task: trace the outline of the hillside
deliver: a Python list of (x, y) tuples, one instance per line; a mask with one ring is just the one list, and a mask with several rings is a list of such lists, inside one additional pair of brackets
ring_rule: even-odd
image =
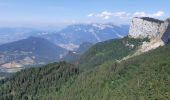
[(64, 93), (68, 95), (66, 96), (61, 96), (61, 100), (94, 100), (169, 100), (170, 98), (170, 86), (169, 88), (170, 82), (170, 68), (169, 70), (170, 62), (170, 55), (169, 51), (170, 49), (170, 45), (166, 45), (168, 46), (161, 47), (157, 49), (133, 58), (127, 60), (120, 63), (117, 63), (113, 61), (107, 62), (106, 62), (100, 66), (101, 67), (96, 70), (90, 71), (91, 72), (86, 72), (80, 75), (79, 76), (71, 87)]
[[(15, 75), (8, 79), (4, 80), (0, 82), (0, 100), (21, 100), (25, 100), (39, 98), (43, 97), (45, 99), (45, 95), (50, 97), (49, 93), (54, 95), (54, 94), (62, 92), (60, 90), (62, 87), (63, 89), (66, 88), (71, 85), (74, 79), (78, 74), (79, 72), (78, 68), (77, 68), (70, 64), (68, 64), (64, 62), (59, 62), (61, 63), (54, 63), (46, 65), (41, 68), (32, 68), (28, 70), (24, 70), (15, 74)], [(47, 100), (47, 97), (46, 99)]]
[(133, 52), (139, 47), (137, 46), (143, 45), (141, 44), (145, 41), (148, 41), (148, 39), (136, 39), (125, 37), (126, 38), (119, 39), (115, 39), (102, 42), (98, 43), (92, 47), (86, 52), (81, 56), (79, 63), (79, 67), (82, 69), (91, 69), (102, 64), (107, 61), (115, 60), (119, 60), (126, 56), (130, 55), (128, 54), (133, 54)]
[(23, 67), (34, 65), (45, 64), (50, 62), (54, 62), (58, 60), (67, 53), (67, 50), (64, 49), (50, 42), (49, 41), (42, 38), (32, 37), (25, 39), (14, 42), (9, 43), (1, 45), (0, 46), (0, 65), (0, 71), (5, 71), (11, 68), (14, 68), (14, 70), (18, 68)]
[[(116, 62), (114, 60), (110, 61), (106, 61), (106, 62), (102, 64), (96, 69), (89, 71), (84, 72), (79, 74), (77, 78), (70, 84), (64, 85), (62, 89), (61, 87), (59, 92), (52, 90), (59, 86), (57, 85), (52, 88), (44, 88), (40, 86), (36, 89), (39, 90), (48, 89), (45, 96), (43, 91), (32, 92), (30, 93), (30, 89), (33, 91), (36, 85), (30, 84), (28, 89), (26, 83), (33, 82), (37, 82), (38, 77), (41, 77), (41, 73), (42, 69), (51, 68), (52, 65), (47, 65), (49, 66), (37, 69), (32, 69), (21, 72), (17, 74), (9, 80), (1, 81), (1, 94), (0, 92), (1, 98), (4, 97), (19, 98), (17, 97), (28, 99), (34, 94), (34, 97), (40, 100), (52, 99), (55, 100), (126, 100), (166, 100), (170, 100), (170, 89), (169, 85), (170, 81), (170, 72), (169, 68), (170, 64), (170, 55), (169, 51), (170, 49), (170, 45), (165, 45), (167, 46), (160, 47), (156, 49), (135, 57), (129, 59), (120, 63)], [(55, 70), (44, 70), (46, 74), (43, 74), (43, 76), (56, 76)], [(42, 83), (47, 84), (43, 87), (52, 86), (50, 85), (46, 85), (54, 82), (52, 80), (44, 81)], [(13, 88), (8, 88), (11, 84)], [(18, 84), (19, 81), (19, 85), (12, 85), (13, 84)], [(51, 78), (55, 81), (56, 83), (55, 78)], [(24, 74), (28, 72), (29, 74)], [(22, 90), (23, 92), (18, 92)], [(36, 71), (31, 74), (30, 73)], [(33, 77), (36, 75), (37, 77)], [(16, 100), (18, 99), (13, 99)]]

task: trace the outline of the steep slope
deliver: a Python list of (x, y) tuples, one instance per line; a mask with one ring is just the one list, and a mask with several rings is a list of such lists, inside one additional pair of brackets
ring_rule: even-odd
[(58, 60), (68, 52), (64, 49), (50, 42), (49, 41), (42, 38), (31, 37), (26, 39), (25, 39), (14, 42), (1, 45), (0, 46), (0, 53), (1, 61), (0, 59), (1, 65), (0, 70), (4, 70), (5, 71), (6, 69), (15, 68), (15, 67), (18, 68), (33, 65), (43, 64), (56, 61)]
[(102, 42), (98, 43), (92, 47), (86, 52), (81, 56), (79, 63), (79, 67), (82, 69), (91, 69), (102, 64), (107, 61), (113, 60), (114, 59), (119, 60), (126, 56), (128, 56), (128, 55), (133, 53), (134, 51), (138, 49), (138, 48), (144, 41), (148, 41), (148, 39), (136, 39), (125, 37), (126, 38), (119, 39), (115, 39)]
[(100, 66), (101, 67), (97, 69), (90, 72), (86, 72), (80, 75), (79, 76), (71, 87), (64, 93), (68, 95), (66, 96), (61, 96), (61, 100), (94, 100), (169, 100), (170, 98), (170, 86), (169, 88), (170, 82), (170, 55), (169, 51), (170, 49), (170, 45), (166, 45), (168, 46), (161, 47), (155, 50), (143, 54), (119, 63), (113, 62), (115, 61), (106, 62)]

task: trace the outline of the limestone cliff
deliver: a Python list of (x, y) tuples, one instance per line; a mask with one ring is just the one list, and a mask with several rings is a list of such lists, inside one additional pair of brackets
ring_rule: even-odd
[(142, 52), (144, 52), (148, 51), (152, 49), (154, 49), (160, 46), (162, 46), (167, 43), (170, 42), (170, 19), (168, 19), (164, 21), (159, 20), (147, 17), (140, 17), (142, 18), (135, 17), (132, 21), (130, 27), (129, 33), (129, 37), (134, 38), (149, 38), (150, 40), (150, 42), (144, 42), (142, 46), (141, 46), (139, 50)]
[(164, 21), (159, 20), (147, 17), (142, 17), (140, 18), (137, 17), (133, 18), (133, 19), (131, 23), (129, 32), (129, 36), (135, 38), (146, 38), (146, 37), (150, 39), (155, 39), (155, 38), (159, 39), (158, 38), (163, 40), (164, 42), (168, 42), (170, 39), (170, 20), (168, 19)]

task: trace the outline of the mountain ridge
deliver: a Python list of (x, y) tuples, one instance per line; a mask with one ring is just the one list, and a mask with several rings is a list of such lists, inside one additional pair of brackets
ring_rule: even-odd
[(20, 68), (24, 68), (28, 66), (32, 66), (44, 64), (51, 62), (55, 62), (58, 60), (67, 53), (67, 50), (64, 49), (52, 43), (45, 39), (36, 37), (29, 37), (29, 38), (13, 42), (1, 45), (0, 46), (0, 56), (1, 60), (0, 61), (1, 67), (1, 71), (15, 70), (15, 68), (20, 70)]

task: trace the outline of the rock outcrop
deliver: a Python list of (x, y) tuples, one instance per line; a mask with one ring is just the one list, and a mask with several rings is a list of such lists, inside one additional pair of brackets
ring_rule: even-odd
[(152, 40), (155, 39), (160, 39), (165, 43), (169, 42), (170, 38), (170, 19), (168, 19), (164, 21), (159, 20), (147, 17), (142, 17), (140, 18), (137, 17), (133, 18), (133, 19), (131, 23), (129, 33), (129, 37), (136, 38), (146, 38), (146, 37)]

